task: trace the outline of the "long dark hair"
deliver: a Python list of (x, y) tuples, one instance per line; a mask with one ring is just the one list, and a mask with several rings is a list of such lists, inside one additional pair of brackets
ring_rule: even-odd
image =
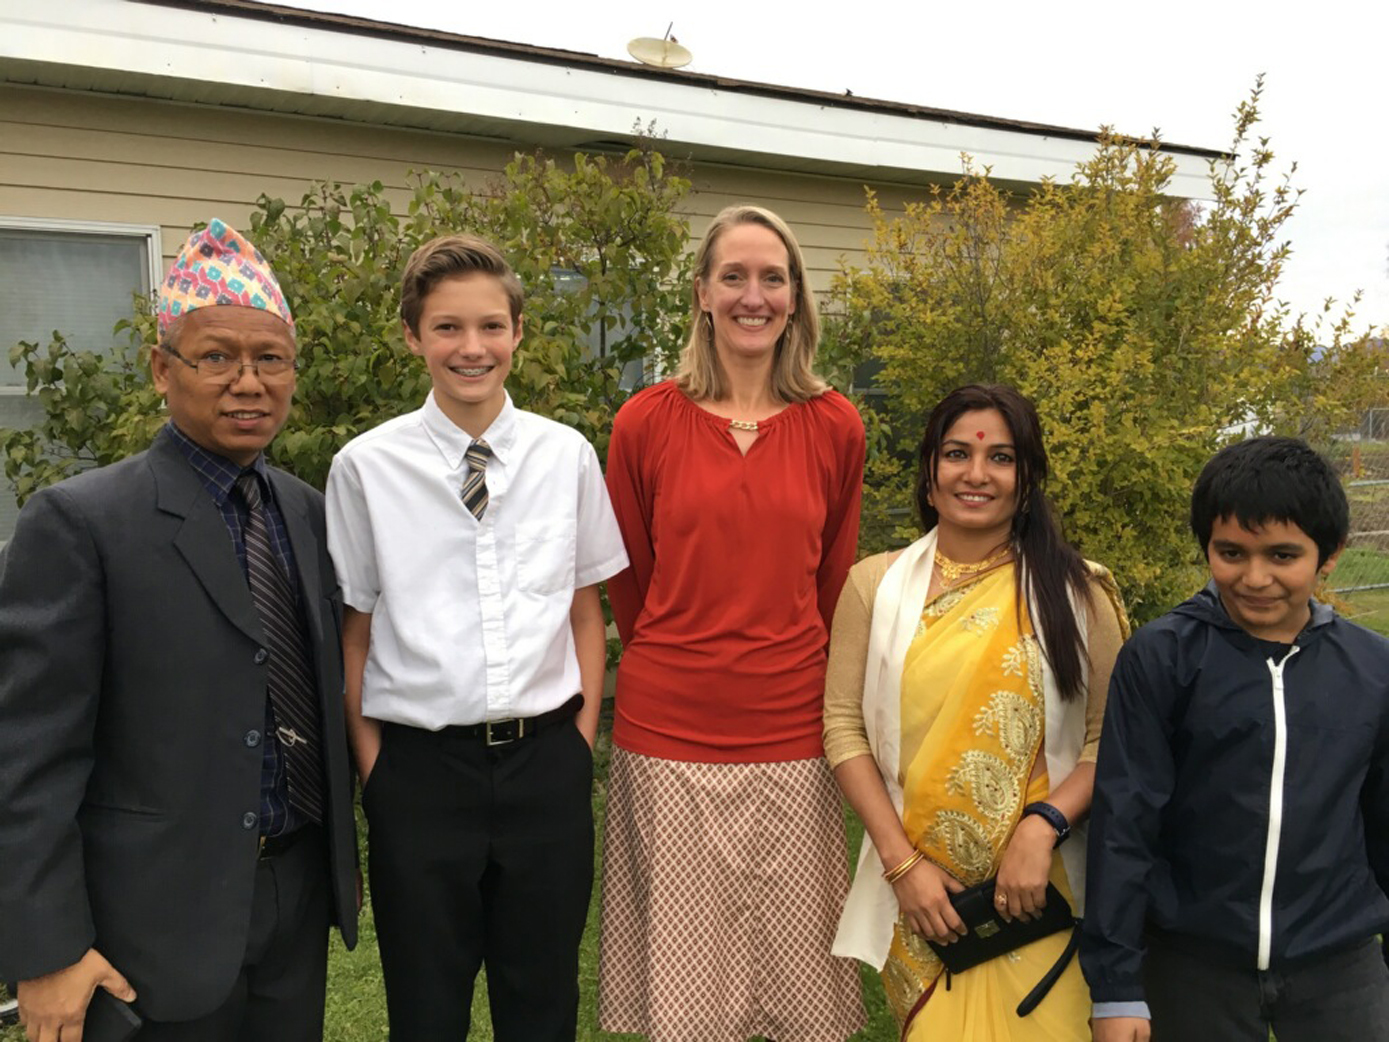
[(1084, 661), (1086, 653), (1068, 591), (1088, 605), (1090, 593), (1087, 567), (1078, 552), (1066, 541), (1044, 488), (1049, 468), (1040, 422), (1034, 404), (1010, 386), (974, 384), (960, 387), (946, 395), (930, 414), (920, 448), (916, 498), (923, 524), (928, 531), (938, 523), (938, 515), (929, 498), (938, 473), (940, 447), (944, 437), (960, 416), (969, 411), (995, 409), (1002, 415), (1012, 435), (1016, 465), (1016, 511), (1012, 519), (1010, 542), (1026, 584), (1020, 595), (1036, 607), (1045, 650), (1063, 699), (1080, 698), (1084, 691)]

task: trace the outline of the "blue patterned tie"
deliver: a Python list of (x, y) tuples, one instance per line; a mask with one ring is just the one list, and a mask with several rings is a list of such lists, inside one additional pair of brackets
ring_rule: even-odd
[(465, 453), (465, 459), (470, 469), (460, 491), (462, 502), (472, 515), (480, 521), (483, 517), (490, 501), (485, 481), (485, 470), (494, 453), (484, 439), (478, 439), (471, 444)]
[(322, 822), (323, 789), (318, 708), (306, 637), (292, 586), (271, 547), (259, 483), (254, 472), (246, 471), (235, 482), (250, 512), (244, 533), (249, 587), (261, 622), (268, 650), (268, 692), (277, 727), (275, 731), (284, 751), (290, 804), (315, 822)]

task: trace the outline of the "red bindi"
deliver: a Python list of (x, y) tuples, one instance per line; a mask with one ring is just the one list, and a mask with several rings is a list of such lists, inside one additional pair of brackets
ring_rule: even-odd
[(985, 431), (976, 431), (976, 437), (982, 441), (985, 437)]

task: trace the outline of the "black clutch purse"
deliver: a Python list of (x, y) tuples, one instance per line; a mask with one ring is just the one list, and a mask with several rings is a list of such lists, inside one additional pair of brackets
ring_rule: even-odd
[(1045, 937), (1069, 929), (1073, 933), (1063, 954), (1016, 1009), (1019, 1016), (1025, 1016), (1037, 1006), (1068, 965), (1078, 946), (1078, 924), (1068, 903), (1054, 885), (1048, 883), (1045, 906), (1037, 919), (1006, 921), (999, 917), (995, 901), (996, 879), (991, 879), (949, 896), (954, 909), (969, 931), (951, 945), (927, 942), (947, 968), (947, 990), (950, 974), (959, 973)]

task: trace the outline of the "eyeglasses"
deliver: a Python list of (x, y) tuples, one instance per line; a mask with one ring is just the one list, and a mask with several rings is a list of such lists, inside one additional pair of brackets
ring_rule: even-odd
[(174, 349), (166, 346), (161, 349), (195, 371), (206, 380), (236, 382), (246, 367), (251, 369), (265, 382), (277, 382), (287, 380), (300, 368), (299, 360), (274, 356), (264, 357), (245, 363), (219, 352), (213, 352), (197, 360), (190, 360), (181, 355)]

